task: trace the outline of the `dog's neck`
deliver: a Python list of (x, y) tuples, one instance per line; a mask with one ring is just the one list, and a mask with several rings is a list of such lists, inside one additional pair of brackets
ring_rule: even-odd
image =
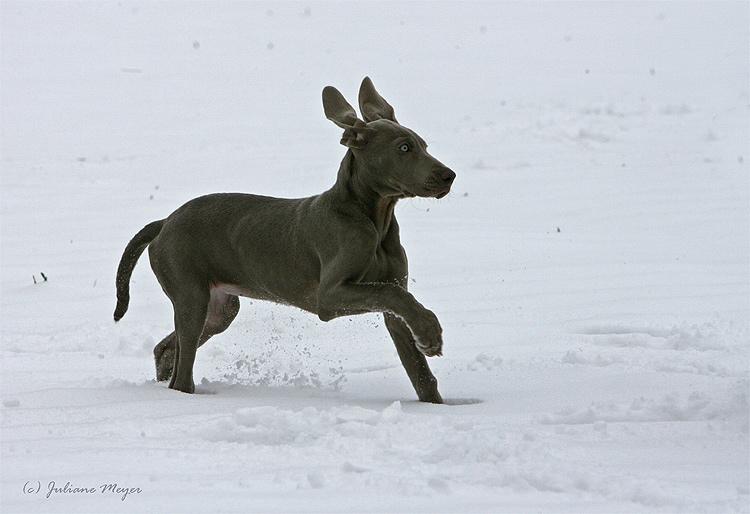
[(336, 182), (331, 190), (335, 195), (358, 206), (362, 211), (373, 223), (378, 233), (381, 243), (389, 232), (394, 219), (394, 207), (401, 196), (395, 195), (385, 196), (371, 187), (364, 178), (367, 170), (354, 156), (351, 150), (348, 150), (346, 155), (342, 161)]

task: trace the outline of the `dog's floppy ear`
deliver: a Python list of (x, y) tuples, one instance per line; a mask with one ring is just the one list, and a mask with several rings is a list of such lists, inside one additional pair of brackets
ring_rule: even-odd
[(380, 119), (386, 119), (398, 123), (395, 116), (393, 107), (384, 99), (380, 95), (376, 90), (370, 78), (365, 76), (361, 84), (358, 97), (360, 110), (365, 121), (369, 122)]
[(330, 120), (345, 130), (341, 140), (342, 145), (352, 148), (360, 149), (364, 147), (367, 141), (367, 135), (373, 130), (367, 128), (365, 123), (358, 118), (354, 109), (337, 89), (331, 86), (327, 86), (323, 89), (322, 98), (325, 116)]

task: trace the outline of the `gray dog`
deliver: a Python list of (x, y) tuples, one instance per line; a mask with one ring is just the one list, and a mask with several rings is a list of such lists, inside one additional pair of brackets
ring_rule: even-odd
[(325, 116), (345, 131), (340, 142), (348, 148), (332, 188), (316, 196), (299, 199), (284, 199), (237, 193), (210, 194), (189, 201), (165, 219), (148, 224), (129, 242), (119, 264), (116, 281), (117, 303), (113, 318), (118, 322), (128, 309), (130, 276), (140, 255), (148, 245), (151, 268), (173, 305), (175, 329), (154, 348), (158, 381), (171, 377), (169, 388), (194, 393), (193, 368), (197, 348), (214, 335), (223, 332), (238, 314), (240, 295), (294, 306), (317, 315), (322, 320), (381, 311), (402, 363), (421, 401), (443, 403), (434, 378), (424, 356), (440, 356), (442, 351), (442, 329), (436, 316), (407, 291), (408, 260), (401, 244), (394, 209), (398, 199), (417, 196), (443, 198), (449, 191), (456, 174), (427, 153), (425, 140), (396, 121), (393, 108), (380, 96), (367, 76), (358, 91), (362, 121), (336, 88), (325, 87), (322, 94)]

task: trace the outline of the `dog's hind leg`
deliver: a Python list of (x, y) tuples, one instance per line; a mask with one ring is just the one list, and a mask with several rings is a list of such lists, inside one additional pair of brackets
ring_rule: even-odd
[[(198, 345), (200, 347), (213, 336), (226, 330), (238, 314), (240, 306), (239, 298), (234, 295), (224, 293), (217, 289), (212, 289), (206, 320)], [(178, 350), (176, 333), (172, 332), (156, 345), (153, 351), (155, 361), (157, 381), (167, 381), (172, 375), (177, 359)]]
[(444, 403), (438, 391), (437, 381), (429, 368), (425, 356), (417, 349), (413, 335), (407, 325), (399, 318), (391, 314), (384, 313), (385, 323), (396, 347), (399, 357), (416, 392), (420, 401), (434, 403)]
[(169, 387), (183, 392), (194, 393), (193, 368), (196, 352), (207, 317), (210, 297), (209, 290), (198, 284), (186, 284), (182, 283), (178, 291), (170, 295), (174, 310), (175, 329), (177, 336), (177, 353), (176, 366)]
[(170, 379), (175, 365), (177, 346), (176, 332), (173, 331), (154, 347), (153, 351), (156, 369), (156, 377), (157, 381), (165, 381)]

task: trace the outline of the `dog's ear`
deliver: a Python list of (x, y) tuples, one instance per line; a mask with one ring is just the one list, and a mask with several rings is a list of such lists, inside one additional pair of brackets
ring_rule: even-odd
[(366, 145), (368, 134), (373, 130), (367, 128), (365, 123), (358, 118), (354, 109), (337, 89), (331, 86), (327, 86), (323, 89), (322, 98), (325, 116), (330, 120), (345, 130), (341, 140), (342, 145), (352, 148), (361, 149)]
[(376, 90), (370, 78), (365, 76), (360, 87), (358, 98), (360, 110), (365, 121), (369, 122), (380, 119), (386, 119), (398, 123), (395, 116), (393, 107), (384, 99), (380, 95)]

